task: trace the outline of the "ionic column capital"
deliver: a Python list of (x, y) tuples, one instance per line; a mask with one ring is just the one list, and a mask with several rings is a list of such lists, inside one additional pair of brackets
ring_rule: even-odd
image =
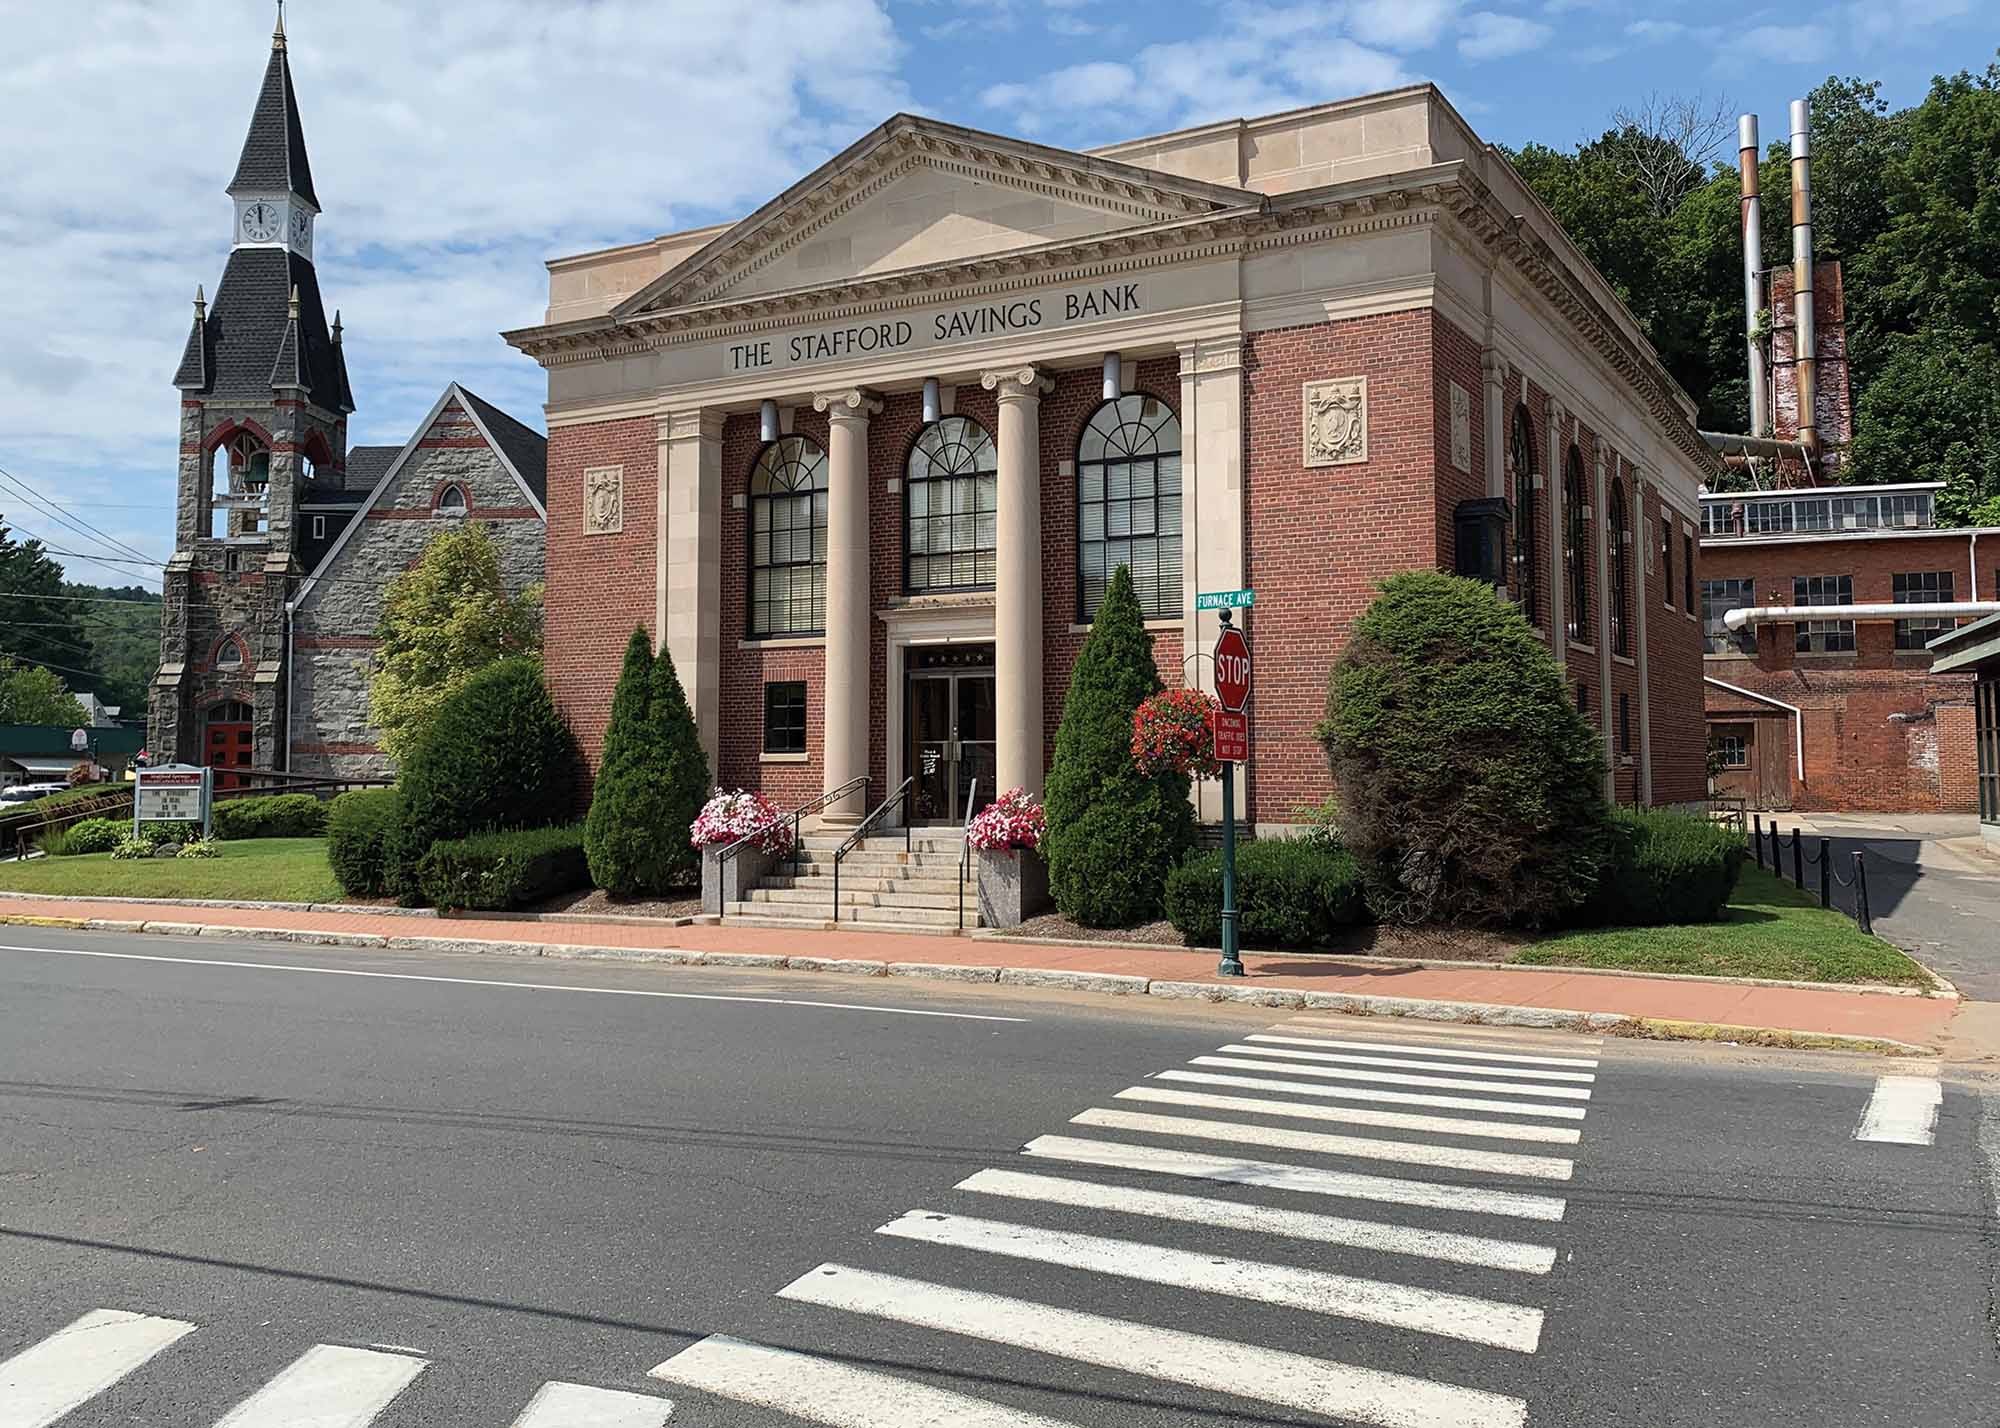
[(981, 373), (981, 385), (986, 390), (995, 391), (1002, 402), (1036, 399), (1053, 391), (1056, 383), (1031, 364)]
[(814, 410), (829, 414), (832, 420), (866, 422), (870, 416), (882, 411), (882, 402), (873, 391), (858, 387), (815, 393), (813, 400)]

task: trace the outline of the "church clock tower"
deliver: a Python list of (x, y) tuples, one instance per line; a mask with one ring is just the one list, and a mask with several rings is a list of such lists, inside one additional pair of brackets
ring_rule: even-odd
[(176, 546), (164, 572), (161, 663), (156, 679), (149, 749), (155, 761), (206, 763), (225, 769), (283, 769), (290, 676), (285, 610), (300, 577), (300, 508), (311, 487), (339, 489), (343, 479), (348, 415), (355, 410), (341, 349), (338, 317), (329, 331), (312, 256), (318, 205), (300, 122), (281, 14), (252, 119), (228, 193), (232, 201), (231, 251), (211, 303), (197, 288), (192, 325), (174, 383), (181, 394)]

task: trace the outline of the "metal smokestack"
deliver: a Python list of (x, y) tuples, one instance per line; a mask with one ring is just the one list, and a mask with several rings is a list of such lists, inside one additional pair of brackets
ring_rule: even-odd
[(1758, 438), (1770, 434), (1769, 405), (1762, 335), (1759, 330), (1761, 312), (1764, 306), (1762, 274), (1761, 211), (1759, 168), (1760, 149), (1758, 119), (1753, 113), (1739, 116), (1739, 163), (1741, 175), (1741, 213), (1744, 297), (1749, 388), (1750, 433)]
[(1816, 335), (1813, 300), (1813, 252), (1809, 168), (1809, 103), (1803, 99), (1790, 102), (1795, 339), (1795, 380), (1798, 408), (1798, 439), (1810, 457), (1819, 453), (1816, 411)]

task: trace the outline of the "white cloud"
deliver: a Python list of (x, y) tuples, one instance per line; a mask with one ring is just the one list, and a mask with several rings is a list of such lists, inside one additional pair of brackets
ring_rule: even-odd
[(1352, 0), (1347, 9), (1347, 22), (1353, 38), (1362, 43), (1400, 51), (1422, 50), (1434, 46), (1462, 8), (1461, 0)]
[(1827, 57), (1832, 48), (1830, 35), (1825, 26), (1815, 23), (1784, 26), (1767, 24), (1754, 27), (1737, 37), (1733, 42), (1741, 59), (1763, 60), (1778, 63), (1816, 63)]
[(1648, 43), (1659, 43), (1674, 39), (1688, 33), (1689, 27), (1682, 22), (1650, 19), (1643, 19), (1629, 23), (1625, 28), (1625, 32), (1629, 37)]
[(1906, 42), (1930, 27), (1951, 24), (1974, 14), (1975, 0), (1857, 0), (1847, 7), (1847, 15), (1856, 40), (1861, 43)]
[(1539, 48), (1547, 42), (1554, 31), (1546, 24), (1518, 16), (1482, 11), (1469, 15), (1456, 45), (1460, 56), (1472, 63), (1509, 57)]

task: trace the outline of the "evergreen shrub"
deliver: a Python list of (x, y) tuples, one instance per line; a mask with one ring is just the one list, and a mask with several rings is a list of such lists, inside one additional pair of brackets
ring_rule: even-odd
[[(1280, 948), (1325, 945), (1346, 929), (1367, 920), (1362, 873), (1355, 858), (1335, 845), (1303, 839), (1257, 839), (1237, 848), (1236, 881), (1240, 941), (1246, 946)], [(1222, 870), (1219, 850), (1193, 857), (1168, 874), (1165, 891), (1166, 914), (1189, 946), (1218, 946), (1221, 932)]]
[(440, 909), (501, 910), (523, 907), (554, 895), (590, 886), (582, 825), (567, 826), (479, 833), (464, 838), (440, 840), (432, 844), (419, 863), (417, 881), (424, 900)]
[(1115, 570), (1102, 604), (1072, 671), (1043, 800), (1048, 832), (1044, 846), (1053, 897), (1061, 913), (1088, 927), (1128, 926), (1159, 916), (1167, 875), (1194, 841), (1188, 777), (1168, 770), (1141, 774), (1132, 754), (1134, 715), (1142, 701), (1163, 689), (1128, 569)]
[(645, 628), (634, 629), (612, 702), (603, 755), (583, 831), (592, 882), (617, 897), (643, 896), (698, 886), (701, 854), (691, 841), (692, 828), (710, 794), (710, 773), (693, 717), (669, 652), (663, 649), (655, 657)]
[(1609, 857), (1593, 895), (1570, 920), (1578, 925), (1597, 926), (1618, 925), (1641, 926), (1714, 922), (1722, 920), (1747, 851), (1741, 833), (1703, 817), (1669, 810), (1633, 810), (1613, 809), (1609, 822)]
[(111, 852), (123, 838), (130, 836), (131, 820), (93, 817), (48, 834), (42, 841), (43, 851), (53, 856), (93, 854)]
[(1576, 710), (1545, 640), (1485, 582), (1422, 570), (1392, 576), (1358, 621), (1332, 675), (1326, 719), (1318, 727), (1338, 788), (1342, 841), (1364, 869), (1372, 908), (1385, 922), (1547, 927), (1591, 897), (1607, 850), (1601, 736)]
[(381, 897), (386, 891), (386, 852), (399, 815), (400, 791), (394, 787), (342, 793), (330, 803), (327, 819), (328, 855), (330, 867), (346, 895), (353, 897)]
[(214, 839), (226, 841), (256, 838), (325, 837), (328, 818), (328, 805), (313, 794), (296, 793), (217, 801), (213, 806), (212, 827)]

